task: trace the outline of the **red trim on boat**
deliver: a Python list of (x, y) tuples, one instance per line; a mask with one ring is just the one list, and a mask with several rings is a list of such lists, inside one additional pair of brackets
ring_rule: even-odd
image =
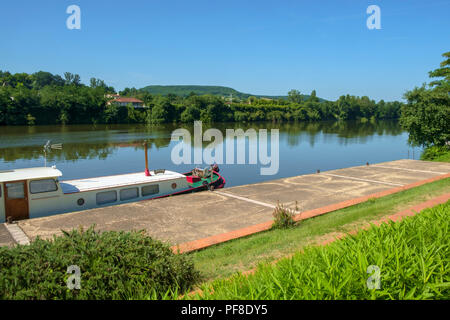
[[(214, 188), (218, 189), (223, 188), (226, 182), (225, 180), (218, 172), (214, 171), (213, 170), (213, 175), (214, 173), (219, 177), (216, 181), (212, 182), (207, 185), (203, 185), (195, 188), (191, 188), (177, 192), (166, 195), (155, 197), (152, 198), (139, 200), (140, 201), (145, 201), (157, 199), (167, 197), (174, 195), (177, 195), (192, 192), (203, 189), (205, 189), (210, 185), (216, 183), (221, 180), (222, 180), (222, 183), (218, 186)], [(186, 175), (191, 172), (187, 172), (189, 173), (184, 173), (184, 175)]]

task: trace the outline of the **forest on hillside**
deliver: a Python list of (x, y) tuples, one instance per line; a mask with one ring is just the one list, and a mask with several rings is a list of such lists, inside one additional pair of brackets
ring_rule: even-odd
[(109, 104), (107, 94), (116, 92), (114, 88), (106, 84), (102, 79), (90, 78), (90, 85), (83, 84), (79, 75), (66, 72), (63, 77), (42, 71), (31, 74), (23, 73), (12, 74), (6, 71), (0, 71), (0, 125), (78, 124), (95, 124), (140, 123), (155, 124), (180, 122), (190, 123), (197, 119), (206, 122), (240, 122), (263, 121), (281, 122), (290, 121), (349, 120), (357, 120), (366, 121), (380, 119), (394, 119), (400, 117), (401, 102), (375, 101), (366, 96), (360, 97), (348, 95), (343, 95), (335, 101), (327, 101), (318, 98), (314, 90), (307, 97), (296, 90), (289, 91), (287, 98), (273, 99), (251, 96), (246, 99), (224, 97), (210, 94), (200, 95), (193, 93), (183, 96), (172, 93), (165, 95), (155, 95), (141, 89), (126, 88), (118, 93), (122, 96), (139, 98), (144, 102), (145, 108), (134, 108), (131, 104), (127, 106), (120, 106), (114, 103)]
[[(259, 98), (278, 99), (286, 99), (289, 97), (286, 95), (275, 96), (265, 95), (257, 95), (246, 93), (241, 92), (229, 87), (219, 86), (191, 85), (151, 85), (140, 89), (139, 91), (143, 92), (147, 92), (153, 95), (161, 95), (166, 96), (170, 94), (186, 97), (192, 94), (201, 95), (214, 95), (224, 97), (233, 97), (242, 100), (246, 100), (251, 97)], [(303, 99), (306, 100), (310, 97), (307, 95), (302, 95)]]

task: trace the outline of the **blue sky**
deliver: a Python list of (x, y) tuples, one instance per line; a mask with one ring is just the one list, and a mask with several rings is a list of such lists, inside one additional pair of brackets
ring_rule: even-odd
[[(321, 98), (335, 99), (343, 94), (366, 95), (374, 99), (396, 100), (401, 99), (405, 91), (428, 81), (428, 71), (435, 69), (442, 60), (441, 54), (450, 50), (450, 1), (381, 0), (363, 1), (356, 0), (312, 1), (256, 0), (251, 1), (145, 0), (112, 1), (98, 0), (32, 0), (1, 1), (0, 8), (0, 70), (33, 73), (42, 70), (62, 75), (66, 71), (79, 74), (86, 84), (92, 76), (102, 79), (119, 90), (125, 87), (141, 87), (152, 84), (192, 84), (229, 86), (246, 93), (273, 95), (284, 95), (292, 88), (308, 94), (314, 89)], [(374, 4), (381, 8), (381, 30), (370, 30), (366, 27), (367, 7)], [(81, 30), (68, 30), (66, 8), (73, 3), (81, 8)]]

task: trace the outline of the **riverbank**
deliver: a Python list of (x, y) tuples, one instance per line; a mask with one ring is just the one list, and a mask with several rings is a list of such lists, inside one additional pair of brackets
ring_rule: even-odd
[[(221, 244), (188, 254), (182, 254), (184, 263), (195, 267), (195, 273), (199, 272), (201, 276), (201, 281), (196, 281), (197, 285), (201, 285), (203, 292), (208, 292), (219, 283), (219, 288), (225, 288), (221, 284), (226, 284), (239, 276), (228, 279), (229, 275), (234, 275), (238, 272), (246, 274), (259, 272), (261, 268), (272, 268), (272, 263), (280, 259), (302, 251), (306, 248), (341, 237), (349, 232), (367, 227), (367, 222), (379, 222), (388, 219), (395, 220), (420, 211), (436, 203), (441, 203), (450, 197), (450, 178), (445, 178), (432, 182), (427, 183), (415, 182), (416, 186), (378, 198), (370, 198), (362, 203), (302, 221), (295, 227), (283, 230), (272, 230)], [(173, 286), (160, 292), (155, 292), (150, 285), (135, 283), (134, 288), (116, 290), (107, 295), (122, 299), (172, 299), (177, 298), (179, 293), (185, 294), (185, 291)], [(58, 242), (70, 244), (71, 250), (77, 251), (76, 246), (80, 245), (84, 248), (87, 243), (94, 243), (90, 241), (82, 241), (72, 231), (63, 235), (66, 239)], [(103, 233), (109, 241), (119, 240), (133, 246), (132, 239), (136, 236), (127, 232), (115, 234), (109, 232)], [(91, 291), (82, 293), (79, 298), (97, 296), (106, 292), (97, 290), (93, 287)], [(53, 251), (51, 243), (40, 242), (39, 247), (34, 245), (35, 249), (48, 247)], [(110, 251), (110, 247), (103, 245), (97, 249)], [(92, 266), (83, 264), (83, 273)], [(202, 296), (188, 296), (184, 295), (185, 298), (205, 298)], [(86, 277), (91, 271), (83, 275), (83, 281), (91, 281)], [(71, 239), (69, 233), (73, 233), (77, 240)], [(51, 290), (47, 293), (57, 297)], [(104, 256), (111, 258), (111, 252)], [(145, 241), (139, 237), (138, 243)], [(218, 297), (213, 295), (207, 298), (214, 298)], [(418, 161), (417, 164), (427, 164)], [(235, 294), (245, 294), (243, 291)], [(64, 272), (57, 273), (63, 276)], [(408, 169), (417, 171), (421, 169)], [(410, 209), (405, 211), (406, 206)], [(409, 208), (412, 203), (414, 207)], [(395, 215), (390, 214), (397, 211)], [(211, 269), (215, 274), (210, 273)], [(251, 299), (256, 297), (247, 297)]]
[(83, 124), (145, 123), (149, 124), (172, 123), (192, 123), (196, 120), (207, 122), (238, 122), (271, 121), (277, 122), (288, 121), (347, 120), (361, 119), (364, 121), (380, 119), (399, 119), (402, 103), (397, 101), (387, 102), (383, 100), (377, 102), (365, 96), (361, 97), (342, 94), (336, 101), (328, 101), (317, 97), (314, 89), (308, 97), (295, 90), (291, 90), (287, 97), (266, 97), (244, 96), (227, 97), (213, 89), (214, 94), (199, 95), (195, 94), (177, 95), (168, 92), (166, 96), (150, 94), (145, 87), (139, 90), (127, 88), (117, 94), (113, 87), (107, 86), (103, 80), (91, 78), (91, 86), (82, 85), (79, 74), (64, 73), (65, 78), (42, 71), (31, 74), (12, 74), (8, 72), (0, 71), (0, 125)]
[[(327, 264), (317, 261), (300, 270), (310, 270), (311, 266), (318, 270), (310, 274), (315, 277), (322, 273), (335, 273), (328, 285), (337, 286), (335, 290), (320, 290), (314, 287), (321, 282), (319, 278), (311, 283), (310, 277), (304, 278), (304, 272), (297, 274), (298, 269), (288, 273), (302, 283), (299, 295), (277, 297), (277, 299), (316, 299), (321, 296), (329, 298), (358, 299), (382, 298), (387, 299), (445, 297), (445, 284), (436, 286), (432, 292), (428, 292), (426, 282), (433, 286), (442, 279), (432, 266), (443, 262), (448, 248), (448, 234), (440, 231), (447, 229), (450, 200), (450, 192), (391, 215), (385, 215), (369, 222), (378, 225), (384, 222), (406, 219), (409, 224), (408, 215), (434, 216), (426, 222), (413, 223), (414, 237), (407, 237), (400, 224), (381, 225), (382, 232), (367, 223), (362, 225), (350, 224), (353, 229), (349, 232), (329, 233), (322, 235), (319, 243), (312, 243), (276, 261), (259, 263), (257, 268), (247, 271), (238, 270), (230, 277), (222, 276), (211, 282), (205, 282), (204, 274), (198, 272), (197, 261), (190, 255), (173, 255), (168, 248), (140, 233), (94, 233), (92, 229), (83, 232), (71, 231), (51, 242), (39, 240), (28, 246), (22, 246), (12, 249), (0, 248), (0, 272), (4, 276), (0, 282), (0, 297), (12, 299), (71, 299), (243, 299), (253, 278), (260, 278), (265, 272), (282, 268), (291, 261), (308, 259), (312, 251), (319, 251), (321, 257), (334, 252), (333, 247), (344, 245), (347, 249), (338, 254), (339, 258), (331, 256)], [(354, 255), (356, 250), (359, 257), (364, 256), (363, 266), (359, 260), (359, 270), (353, 270), (352, 275), (360, 273), (367, 278), (365, 271), (370, 263), (377, 263), (382, 271), (382, 291), (367, 291), (364, 281), (332, 281), (349, 275), (347, 268), (355, 268), (358, 264), (348, 265), (348, 260), (356, 260), (352, 258), (342, 260), (342, 255)], [(65, 269), (68, 262), (75, 263), (82, 269), (82, 288), (74, 291), (65, 289)], [(274, 286), (270, 293), (277, 295), (279, 290), (286, 291), (292, 284), (280, 285), (279, 278), (264, 277), (256, 282), (266, 281), (265, 287)], [(420, 274), (411, 275), (411, 268), (430, 275), (416, 289), (410, 284), (420, 278)], [(148, 264), (157, 266), (161, 262), (165, 267), (161, 272), (147, 274), (149, 278), (138, 275), (151, 269)], [(395, 262), (408, 265), (410, 277), (404, 277), (395, 268)], [(419, 254), (427, 251), (426, 264), (418, 269), (417, 258), (413, 257), (412, 252)], [(412, 240), (427, 233), (431, 235), (417, 241), (418, 247), (427, 245), (426, 251), (410, 246)], [(361, 248), (364, 244), (358, 245), (357, 240), (363, 238), (372, 232), (369, 248)], [(253, 294), (244, 299), (266, 299), (267, 290), (263, 290), (256, 298)], [(116, 278), (112, 269), (122, 269), (123, 278)], [(154, 251), (158, 252), (157, 257), (146, 261), (143, 250), (154, 257)], [(346, 268), (329, 266), (346, 260)], [(186, 294), (194, 283), (201, 288)], [(403, 197), (395, 200), (399, 207), (404, 206)], [(411, 191), (419, 191), (420, 187), (401, 192), (400, 197)], [(347, 294), (357, 288), (360, 296)], [(170, 283), (157, 279), (161, 276), (172, 280)], [(208, 261), (213, 266), (217, 261), (214, 256)], [(432, 209), (426, 209), (446, 201), (447, 203)], [(130, 264), (137, 269), (132, 272), (126, 266)], [(380, 204), (389, 199), (385, 198), (376, 199)], [(21, 281), (11, 281), (20, 274)], [(173, 282), (173, 276), (177, 276), (180, 280)], [(437, 251), (436, 243), (443, 243)], [(305, 229), (303, 224), (294, 229)], [(447, 270), (446, 265), (437, 270)], [(350, 238), (351, 246), (345, 244)], [(395, 260), (391, 254), (396, 251)], [(116, 259), (120, 259), (120, 264), (115, 263)], [(385, 251), (387, 245), (393, 247)], [(432, 183), (421, 187), (437, 184)], [(397, 285), (387, 285), (392, 282)], [(372, 200), (367, 203), (373, 205)]]
[(355, 199), (361, 202), (368, 198), (388, 194), (393, 191), (398, 192), (429, 180), (438, 178), (450, 172), (450, 165), (445, 163), (428, 162), (409, 160), (399, 160), (374, 165), (354, 167), (298, 176), (259, 183), (228, 188), (218, 191), (197, 193), (114, 206), (20, 221), (18, 224), (31, 240), (36, 237), (47, 238), (63, 233), (61, 231), (82, 227), (86, 229), (95, 224), (98, 231), (118, 231), (145, 230), (147, 234), (157, 239), (168, 242), (172, 245), (180, 245), (194, 241), (220, 235), (271, 221), (273, 209), (279, 202), (291, 209), (299, 212), (325, 213), (356, 204)]
[(237, 272), (246, 272), (255, 268), (261, 263), (270, 263), (299, 251), (308, 246), (320, 244), (326, 240), (362, 227), (371, 221), (375, 221), (427, 201), (433, 198), (441, 196), (450, 192), (450, 178), (429, 183), (407, 190), (379, 198), (373, 198), (361, 203), (300, 222), (293, 228), (281, 230), (274, 229), (216, 245), (205, 249), (190, 253), (197, 269), (209, 280), (229, 276)]
[[(444, 202), (450, 198), (450, 193), (435, 202), (442, 204), (424, 210), (412, 217), (407, 217), (398, 222), (384, 223), (376, 227), (372, 225), (366, 230), (361, 230), (334, 242), (328, 240), (325, 246), (309, 246), (291, 256), (280, 260), (275, 264), (262, 263), (250, 274), (236, 274), (230, 278), (220, 279), (202, 285), (199, 290), (181, 297), (187, 299), (219, 299), (223, 300), (258, 299), (284, 300), (291, 299), (384, 299), (388, 300), (411, 299), (448, 299), (448, 286), (444, 279), (448, 264), (449, 240), (447, 231), (449, 223), (450, 201)], [(399, 211), (396, 220), (407, 215)]]

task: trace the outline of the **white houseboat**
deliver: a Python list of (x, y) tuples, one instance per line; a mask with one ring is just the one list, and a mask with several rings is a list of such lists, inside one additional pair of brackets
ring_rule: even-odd
[(218, 166), (203, 170), (195, 169), (189, 173), (183, 174), (162, 169), (151, 171), (146, 168), (145, 172), (66, 181), (58, 181), (63, 173), (55, 167), (30, 168), (0, 171), (0, 222), (10, 221), (40, 217), (56, 214), (83, 210), (163, 197), (171, 195), (207, 189), (220, 188), (224, 186), (225, 181), (218, 173)]

